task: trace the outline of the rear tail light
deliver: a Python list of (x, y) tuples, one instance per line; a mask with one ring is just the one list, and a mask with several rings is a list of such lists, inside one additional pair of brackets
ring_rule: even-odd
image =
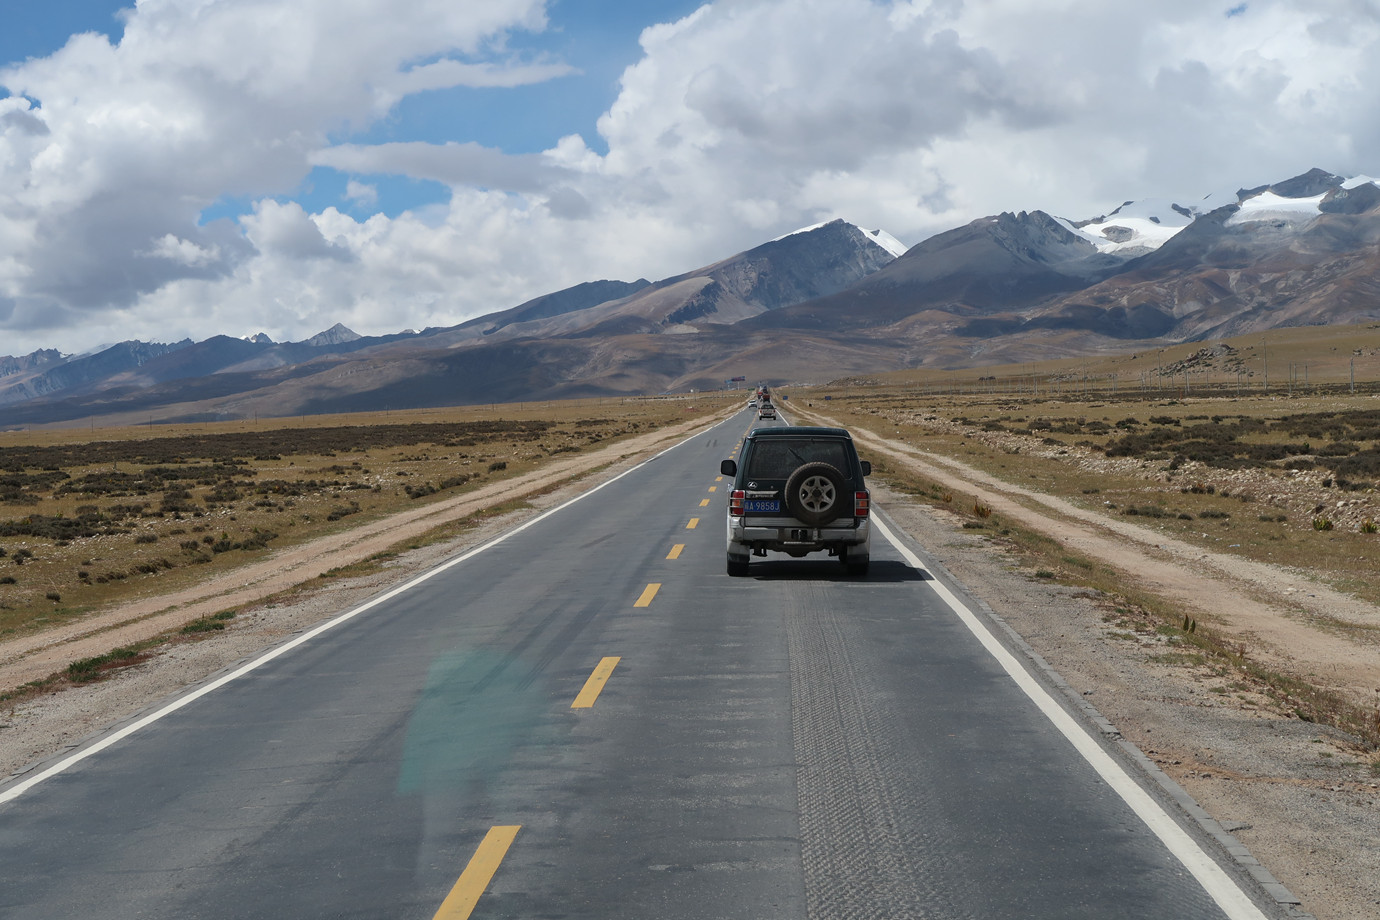
[(729, 514), (733, 516), (743, 516), (744, 510), (745, 490), (733, 490), (730, 494)]
[(861, 490), (854, 493), (854, 517), (867, 517), (869, 513), (870, 503), (870, 492)]

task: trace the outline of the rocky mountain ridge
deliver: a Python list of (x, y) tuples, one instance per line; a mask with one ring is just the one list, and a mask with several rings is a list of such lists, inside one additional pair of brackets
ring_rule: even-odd
[(54, 358), (51, 352), (0, 360), (0, 426), (69, 422), (98, 414), (188, 419), (325, 412), (604, 394), (651, 393), (718, 386), (734, 375), (777, 381), (807, 381), (921, 365), (947, 367), (1109, 353), (1157, 344), (1211, 339), (1280, 326), (1354, 323), (1380, 320), (1380, 190), (1374, 182), (1314, 170), (1283, 182), (1211, 196), (1189, 206), (1168, 200), (1128, 202), (1106, 215), (1077, 223), (1039, 211), (999, 214), (932, 236), (897, 257), (884, 234), (836, 221), (798, 231), (699, 269), (654, 282), (590, 281), (453, 327), (368, 337), (338, 326), (304, 342), (278, 344), (263, 336), (141, 348), (137, 342), (81, 359)]

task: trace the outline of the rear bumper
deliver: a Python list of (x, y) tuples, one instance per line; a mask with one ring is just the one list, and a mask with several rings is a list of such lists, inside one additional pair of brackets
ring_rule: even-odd
[(774, 518), (768, 519), (730, 516), (727, 521), (728, 555), (745, 558), (755, 550), (767, 550), (799, 555), (825, 550), (837, 552), (844, 547), (870, 546), (870, 518), (847, 518), (819, 528), (812, 528), (793, 519)]

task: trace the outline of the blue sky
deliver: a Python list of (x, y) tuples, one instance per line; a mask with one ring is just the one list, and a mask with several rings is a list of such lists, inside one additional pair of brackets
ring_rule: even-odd
[(0, 30), (0, 61), (17, 62), (33, 56), (46, 56), (64, 45), (73, 33), (88, 31), (97, 31), (116, 36), (121, 28), (114, 14), (125, 4), (88, 0), (64, 0), (44, 3), (31, 0), (0, 0), (0, 16), (6, 26)]
[[(547, 5), (550, 27), (539, 33), (517, 31), (506, 40), (509, 48), (520, 55), (558, 57), (575, 69), (568, 76), (534, 85), (509, 88), (458, 88), (421, 93), (402, 100), (390, 116), (358, 135), (341, 135), (337, 139), (366, 143), (408, 140), (442, 143), (449, 140), (469, 140), (510, 153), (539, 153), (567, 134), (590, 133), (591, 146), (602, 153), (600, 139), (589, 129), (617, 96), (620, 73), (639, 58), (638, 34), (649, 24), (683, 18), (701, 5), (701, 0), (562, 0)], [(124, 28), (120, 12), (133, 6), (133, 0), (55, 0), (0, 0), (0, 63), (14, 63), (55, 53), (77, 32), (99, 32), (118, 43)], [(398, 176), (370, 177), (380, 197), (367, 205), (345, 200), (346, 177), (333, 170), (317, 168), (283, 198), (290, 198), (313, 210), (335, 204), (362, 216), (377, 212), (391, 215), (449, 198), (445, 185)], [(250, 197), (226, 197), (204, 211), (202, 220), (236, 216), (252, 209)]]
[(1155, 4), (1078, 0), (746, 0), (615, 2), (532, 0), (146, 0), (126, 8), (98, 0), (0, 0), (0, 355), (51, 347), (73, 352), (128, 338), (162, 341), (265, 332), (278, 341), (300, 340), (340, 322), (366, 335), (456, 323), (588, 280), (662, 278), (699, 267), (801, 227), (840, 217), (911, 244), (991, 213), (1038, 209), (1075, 220), (1107, 213), (1129, 198), (1188, 199), (1278, 181), (1317, 167), (1351, 176), (1380, 173), (1380, 9), (1354, 0), (1156, 0)]

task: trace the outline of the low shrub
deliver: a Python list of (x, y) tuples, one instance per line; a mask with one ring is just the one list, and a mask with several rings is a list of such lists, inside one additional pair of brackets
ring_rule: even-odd
[(194, 620), (184, 625), (181, 629), (182, 634), (194, 634), (212, 631), (218, 631), (226, 629), (226, 621), (235, 618), (236, 612), (231, 610), (221, 612)]
[(141, 656), (140, 650), (134, 647), (125, 647), (116, 649), (104, 655), (78, 660), (69, 665), (66, 672), (68, 679), (77, 683), (90, 682), (100, 678), (106, 672), (113, 669), (135, 663)]
[(352, 502), (348, 505), (338, 506), (330, 511), (327, 515), (327, 520), (332, 522), (360, 512), (360, 507), (356, 502)]

